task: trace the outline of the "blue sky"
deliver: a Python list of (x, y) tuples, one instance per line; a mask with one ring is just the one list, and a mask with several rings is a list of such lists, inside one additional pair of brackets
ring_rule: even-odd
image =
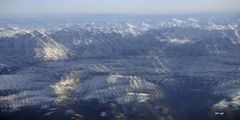
[(7, 14), (5, 15), (12, 14), (51, 14), (60, 13), (64, 14), (68, 13), (75, 14), (101, 14), (108, 13), (112, 14), (116, 13), (133, 14), (175, 14), (198, 13), (210, 13), (233, 12), (240, 12), (240, 0), (0, 0), (0, 14)]

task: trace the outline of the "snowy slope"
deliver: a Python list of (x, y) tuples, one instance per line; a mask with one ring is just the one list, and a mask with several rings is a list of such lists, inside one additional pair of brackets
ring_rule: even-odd
[(70, 54), (70, 52), (67, 48), (62, 45), (58, 43), (57, 43), (46, 35), (37, 31), (32, 31), (34, 32), (26, 33), (22, 33), (16, 34), (13, 36), (5, 37), (1, 37), (0, 40), (0, 46), (1, 54), (0, 52), (1, 57), (0, 61), (2, 62), (15, 61), (22, 62), (26, 62), (30, 63), (36, 61), (41, 61), (58, 60), (62, 60), (67, 59)]

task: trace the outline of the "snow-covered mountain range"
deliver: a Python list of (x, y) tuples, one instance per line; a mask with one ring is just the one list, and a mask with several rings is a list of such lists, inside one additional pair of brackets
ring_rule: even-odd
[[(160, 100), (169, 102), (160, 103), (166, 105), (176, 113), (182, 111), (174, 107), (184, 107), (176, 101), (182, 101), (186, 104), (189, 103), (183, 111), (189, 112), (193, 109), (197, 111), (204, 109), (211, 109), (207, 113), (212, 113), (213, 118), (216, 112), (223, 111), (229, 118), (231, 111), (240, 110), (240, 19), (239, 15), (231, 16), (198, 18), (190, 17), (176, 17), (160, 19), (156, 18), (139, 20), (117, 20), (93, 21), (87, 22), (83, 21), (47, 23), (36, 24), (33, 20), (30, 26), (25, 24), (17, 24), (13, 21), (6, 25), (4, 21), (0, 21), (0, 109), (4, 111), (17, 111), (26, 106), (38, 106), (42, 109), (49, 109), (67, 103), (82, 100), (98, 99), (102, 104), (113, 101), (123, 106), (130, 104), (152, 103)], [(186, 102), (199, 97), (195, 102)], [(205, 108), (196, 108), (201, 106), (205, 106)], [(178, 116), (178, 114), (173, 114), (173, 116)]]

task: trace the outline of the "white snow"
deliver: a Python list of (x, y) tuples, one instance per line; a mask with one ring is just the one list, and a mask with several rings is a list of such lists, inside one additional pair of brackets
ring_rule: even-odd
[(171, 20), (179, 24), (181, 23), (185, 23), (183, 22), (185, 21), (181, 20), (175, 18), (172, 18)]
[(188, 18), (188, 20), (196, 23), (200, 21), (199, 20), (192, 18)]

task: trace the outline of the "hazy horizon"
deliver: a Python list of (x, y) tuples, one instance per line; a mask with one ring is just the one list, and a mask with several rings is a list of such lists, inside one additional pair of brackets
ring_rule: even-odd
[(93, 0), (86, 1), (80, 0), (44, 0), (40, 1), (34, 0), (0, 0), (0, 15), (22, 15), (53, 14), (144, 14), (148, 15), (155, 14), (196, 14), (201, 13), (199, 14), (210, 13), (240, 13), (240, 6), (239, 8), (240, 0), (202, 0), (201, 1), (197, 0), (180, 0), (182, 1), (174, 0), (165, 1), (163, 0), (101, 0), (103, 1)]

